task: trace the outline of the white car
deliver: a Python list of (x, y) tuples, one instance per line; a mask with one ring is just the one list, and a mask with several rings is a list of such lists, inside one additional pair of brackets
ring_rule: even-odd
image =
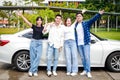
[[(32, 35), (32, 29), (27, 29), (22, 31), (21, 31), (15, 34), (9, 35), (1, 35), (0, 38), (0, 62), (9, 63), (14, 65), (18, 70), (23, 71), (28, 71), (28, 70), (30, 66), (29, 48), (29, 47)], [(120, 72), (120, 41), (110, 40), (100, 38), (97, 36), (91, 33), (91, 55), (90, 53), (91, 61), (91, 67), (106, 67), (111, 71)], [(47, 65), (46, 62), (47, 43), (47, 39), (44, 39), (43, 42), (43, 51), (40, 62), (39, 66), (45, 66)], [(64, 50), (63, 49), (59, 56), (59, 61), (58, 66), (66, 66), (66, 62), (64, 52)], [(79, 67), (82, 67), (80, 56), (78, 53)]]

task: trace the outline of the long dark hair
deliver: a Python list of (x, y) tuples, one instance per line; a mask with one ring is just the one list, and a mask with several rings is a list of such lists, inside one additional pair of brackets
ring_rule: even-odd
[[(40, 16), (39, 15), (36, 19), (37, 22), (40, 18), (42, 22), (43, 20), (44, 19)], [(43, 26), (42, 23), (41, 26)]]

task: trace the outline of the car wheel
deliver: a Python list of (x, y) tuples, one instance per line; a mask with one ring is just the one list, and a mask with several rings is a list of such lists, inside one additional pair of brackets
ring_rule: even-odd
[(15, 56), (14, 63), (15, 67), (20, 71), (28, 71), (30, 67), (30, 59), (29, 52), (27, 51), (22, 51), (16, 54), (18, 55)]
[(110, 71), (115, 72), (120, 72), (120, 52), (114, 52), (116, 53), (112, 53), (108, 58), (107, 61), (106, 66)]

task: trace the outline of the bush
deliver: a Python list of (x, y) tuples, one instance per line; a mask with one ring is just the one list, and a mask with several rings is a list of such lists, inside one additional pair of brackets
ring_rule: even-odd
[(0, 34), (13, 34), (22, 30), (24, 29), (22, 28), (21, 27), (19, 31), (18, 28), (0, 28)]

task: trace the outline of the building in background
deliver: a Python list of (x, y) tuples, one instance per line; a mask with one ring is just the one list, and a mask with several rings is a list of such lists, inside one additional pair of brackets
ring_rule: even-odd
[(76, 7), (81, 3), (87, 1), (85, 0), (44, 0), (42, 3), (46, 4), (44, 5), (52, 6), (52, 4), (57, 4), (55, 3), (63, 4), (61, 3), (66, 2), (67, 7), (70, 3), (74, 3), (72, 4), (76, 5)]
[(0, 19), (0, 29), (2, 27), (6, 27), (8, 24), (8, 20), (7, 19), (3, 19), (5, 20)]

